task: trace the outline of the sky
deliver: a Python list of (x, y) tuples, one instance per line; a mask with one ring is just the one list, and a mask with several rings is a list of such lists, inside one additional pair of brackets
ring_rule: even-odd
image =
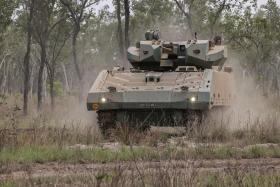
[(105, 6), (108, 5), (109, 6), (109, 10), (112, 12), (114, 9), (112, 4), (112, 0), (100, 0), (102, 1), (98, 4), (96, 9), (97, 11), (101, 9)]
[[(266, 4), (267, 0), (257, 0), (258, 2), (259, 7), (261, 4)], [(277, 4), (280, 5), (280, 0), (276, 0)]]
[[(107, 5), (109, 6), (109, 10), (112, 12), (114, 9), (112, 4), (112, 0), (100, 0), (102, 1), (98, 4), (96, 9), (97, 11), (101, 9), (105, 6)], [(257, 0), (258, 4), (258, 8), (259, 7), (264, 4), (266, 4), (267, 0)], [(280, 7), (280, 0), (276, 0), (277, 3)]]

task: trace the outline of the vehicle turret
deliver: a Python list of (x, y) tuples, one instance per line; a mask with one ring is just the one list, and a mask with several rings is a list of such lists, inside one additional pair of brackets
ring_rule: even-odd
[(146, 40), (138, 42), (135, 47), (130, 47), (127, 52), (128, 54), (128, 59), (132, 66), (136, 69), (154, 71), (166, 71), (175, 70), (179, 66), (194, 66), (200, 69), (210, 68), (210, 70), (212, 66), (222, 66), (226, 60), (227, 56), (225, 46), (221, 45), (221, 40), (216, 40), (214, 42), (207, 40), (199, 40), (195, 39), (193, 40), (173, 42), (161, 40), (159, 31), (150, 30), (145, 33), (145, 38)]

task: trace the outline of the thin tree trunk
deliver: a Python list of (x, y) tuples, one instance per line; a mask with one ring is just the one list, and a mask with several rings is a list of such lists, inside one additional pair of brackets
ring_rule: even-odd
[(70, 87), (69, 89), (69, 84), (67, 74), (65, 65), (62, 63), (61, 64), (63, 70), (65, 81), (66, 92), (69, 93)]
[(174, 0), (177, 6), (181, 11), (183, 13), (187, 20), (187, 22), (191, 35), (194, 36), (192, 25), (192, 19), (190, 11), (189, 13), (185, 11), (181, 4), (177, 1), (179, 0)]
[(216, 26), (216, 22), (217, 22), (226, 6), (226, 2), (228, 1), (224, 0), (223, 0), (222, 4), (221, 4), (216, 13), (212, 23), (211, 22), (210, 29), (210, 40), (213, 39), (214, 35), (214, 30)]
[(69, 77), (69, 86), (70, 90), (73, 90), (74, 85), (73, 84), (73, 79), (74, 75), (73, 74), (75, 73), (71, 72), (71, 75)]
[(116, 9), (117, 15), (118, 25), (118, 29), (117, 33), (118, 37), (119, 50), (122, 60), (124, 60), (124, 50), (123, 35), (122, 27), (121, 14), (121, 7), (120, 0), (117, 0), (116, 2), (117, 4), (115, 5), (117, 5)]
[(44, 99), (48, 97), (48, 91), (47, 93), (48, 87), (48, 82), (47, 84), (48, 78), (48, 72), (46, 68), (44, 69), (43, 78), (43, 94), (44, 92), (43, 97), (43, 102), (44, 100)]
[(27, 115), (28, 113), (28, 96), (30, 84), (30, 56), (31, 46), (32, 32), (32, 28), (33, 10), (34, 0), (30, 0), (29, 9), (29, 15), (27, 25), (27, 40), (26, 53), (25, 55), (23, 65), (24, 63), (24, 99), (23, 109), (24, 115)]
[(7, 67), (7, 63), (4, 63), (3, 68), (3, 81), (2, 82), (1, 89), (3, 93), (4, 94), (5, 94), (5, 90), (7, 77), (6, 73), (7, 69), (6, 71)]
[(130, 4), (129, 0), (124, 0), (125, 16), (125, 45), (126, 49), (128, 48), (130, 44), (129, 37), (129, 30), (130, 14)]
[(82, 102), (82, 91), (83, 89), (82, 76), (78, 62), (76, 48), (77, 37), (80, 30), (78, 26), (77, 25), (75, 30), (74, 28), (74, 31), (72, 39), (72, 49), (73, 61), (75, 68), (78, 78), (79, 82), (79, 101)]
[(0, 66), (0, 71), (2, 67), (5, 62), (6, 58), (8, 55), (7, 53), (2, 60)]
[(37, 107), (38, 111), (40, 111), (42, 107), (42, 100), (43, 96), (42, 98), (43, 84), (43, 76), (45, 63), (46, 57), (46, 51), (45, 46), (41, 46), (41, 59), (39, 68), (38, 81), (38, 87), (37, 94), (38, 100)]
[(79, 29), (75, 29), (74, 34), (73, 32), (72, 45), (72, 49), (73, 61), (75, 68), (79, 81), (83, 80), (82, 79), (82, 77), (80, 69), (78, 62), (77, 55), (76, 47), (78, 32), (79, 34)]
[(52, 69), (52, 73), (51, 71), (49, 79), (50, 81), (50, 90), (51, 104), (51, 108), (54, 109), (55, 105), (55, 100), (54, 85), (54, 73)]
[(10, 70), (11, 66), (10, 68), (10, 63), (7, 63), (7, 75), (6, 86), (5, 90), (6, 88), (6, 93), (8, 93), (9, 95), (10, 83)]
[(33, 92), (34, 78), (34, 69), (32, 65), (31, 67), (30, 82), (30, 98), (32, 102), (33, 96)]

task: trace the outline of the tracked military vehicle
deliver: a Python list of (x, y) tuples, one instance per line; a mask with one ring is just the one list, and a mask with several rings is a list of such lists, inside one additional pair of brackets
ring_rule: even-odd
[(216, 36), (215, 41), (201, 40), (193, 40), (174, 42), (160, 40), (159, 31), (147, 31), (145, 35), (146, 40), (138, 42), (135, 47), (130, 47), (127, 51), (128, 60), (131, 64), (132, 68), (128, 70), (121, 67), (116, 67), (111, 70), (105, 70), (101, 71), (94, 83), (88, 94), (87, 103), (87, 107), (89, 111), (96, 111), (98, 115), (98, 122), (103, 133), (110, 129), (115, 128), (118, 121), (128, 121), (133, 127), (144, 130), (150, 127), (150, 125), (168, 126), (173, 125), (184, 126), (189, 122), (201, 117), (202, 113), (218, 107), (230, 106), (234, 98), (233, 91), (233, 79), (232, 68), (224, 65), (227, 59), (227, 51), (225, 46), (221, 45), (221, 39)]

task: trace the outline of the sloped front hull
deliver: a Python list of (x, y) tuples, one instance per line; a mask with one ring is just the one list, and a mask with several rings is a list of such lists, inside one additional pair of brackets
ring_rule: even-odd
[[(179, 109), (188, 110), (186, 109), (195, 110), (205, 110), (209, 109), (210, 103), (210, 93), (194, 93), (196, 92), (189, 93), (165, 94), (158, 92), (154, 92), (144, 93), (137, 92), (133, 93), (122, 94), (118, 97), (118, 101), (110, 100), (108, 94), (107, 98), (105, 93), (93, 93), (91, 97), (89, 94), (89, 98), (106, 98), (106, 102), (102, 103), (97, 103), (98, 99), (88, 99), (88, 105), (87, 103), (88, 110), (109, 110), (128, 109), (132, 109), (130, 110), (137, 109)], [(196, 101), (191, 101), (192, 96), (196, 98)]]
[[(145, 82), (145, 76), (152, 73), (150, 72), (137, 73), (126, 71), (115, 71), (117, 72), (102, 71), (99, 75), (90, 91), (89, 90), (87, 101), (87, 108), (91, 111), (107, 110), (142, 109), (168, 109), (191, 110), (207, 110), (217, 106), (230, 106), (234, 98), (233, 84), (233, 77), (232, 73), (208, 69), (201, 72), (165, 72), (160, 74), (160, 81), (152, 83)], [(114, 90), (109, 90), (112, 86)], [(158, 75), (160, 73), (154, 73)]]

